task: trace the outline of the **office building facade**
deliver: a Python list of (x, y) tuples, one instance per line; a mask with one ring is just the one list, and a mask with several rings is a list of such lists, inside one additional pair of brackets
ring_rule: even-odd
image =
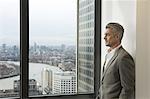
[(78, 60), (78, 92), (81, 93), (90, 93), (94, 92), (94, 20), (95, 20), (94, 16), (95, 10), (94, 8), (95, 0), (79, 0), (78, 13), (78, 24), (77, 22), (78, 28)]
[(77, 93), (77, 87), (76, 76), (75, 72), (69, 71), (58, 71), (52, 70), (49, 68), (44, 68), (42, 72), (42, 90), (43, 94), (73, 94)]

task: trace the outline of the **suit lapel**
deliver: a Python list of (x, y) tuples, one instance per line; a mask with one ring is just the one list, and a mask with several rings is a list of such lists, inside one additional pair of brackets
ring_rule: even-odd
[(116, 49), (116, 51), (113, 57), (112, 57), (108, 63), (104, 72), (102, 75), (102, 81), (108, 69), (111, 65), (118, 55), (119, 51), (120, 48), (122, 48), (121, 46), (117, 51)]

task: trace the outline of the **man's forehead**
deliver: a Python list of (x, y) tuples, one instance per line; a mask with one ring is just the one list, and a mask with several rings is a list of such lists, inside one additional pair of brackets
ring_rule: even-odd
[(105, 33), (109, 34), (107, 33), (112, 33), (113, 32), (112, 29), (108, 28), (107, 28), (105, 32)]

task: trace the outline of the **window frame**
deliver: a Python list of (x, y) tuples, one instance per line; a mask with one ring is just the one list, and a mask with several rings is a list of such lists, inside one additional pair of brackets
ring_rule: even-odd
[[(101, 0), (95, 0), (95, 27), (94, 50), (94, 86), (94, 93), (88, 94), (82, 94), (78, 93), (74, 95), (65, 95), (51, 96), (47, 95), (39, 96), (30, 96), (29, 98), (28, 88), (29, 70), (28, 58), (29, 52), (29, 16), (29, 0), (20, 0), (20, 73), (21, 71), (20, 78), (20, 98), (23, 99), (59, 99), (65, 99), (69, 98), (76, 99), (80, 98), (85, 99), (95, 99), (95, 98), (98, 94), (98, 92), (100, 84), (100, 80), (101, 72), (100, 74), (101, 66), (101, 11), (102, 7), (101, 4)], [(79, 0), (77, 0), (77, 15), (78, 17), (79, 11)], [(79, 27), (78, 22), (79, 22), (79, 18), (77, 17), (77, 31), (79, 31)]]

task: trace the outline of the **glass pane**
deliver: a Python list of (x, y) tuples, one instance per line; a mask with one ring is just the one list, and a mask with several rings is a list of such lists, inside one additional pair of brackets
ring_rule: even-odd
[(76, 71), (77, 66), (76, 65), (76, 45), (77, 39), (76, 41), (77, 29), (77, 0), (29, 0), (29, 28), (30, 26), (29, 33), (30, 44), (29, 51), (29, 94), (30, 96), (39, 95), (51, 95), (70, 94), (74, 94), (77, 92)]
[(14, 97), (18, 97), (19, 95), (19, 84), (18, 82), (20, 78), (20, 41), (20, 34), (19, 29), (20, 25), (19, 16), (20, 16), (19, 9), (19, 0), (0, 0), (0, 98), (5, 97), (6, 98)]
[(78, 29), (78, 92), (81, 93), (93, 93), (94, 91), (94, 30), (95, 32), (94, 28), (95, 12), (95, 0), (79, 0), (79, 7), (78, 18), (79, 16), (78, 24), (79, 28)]

